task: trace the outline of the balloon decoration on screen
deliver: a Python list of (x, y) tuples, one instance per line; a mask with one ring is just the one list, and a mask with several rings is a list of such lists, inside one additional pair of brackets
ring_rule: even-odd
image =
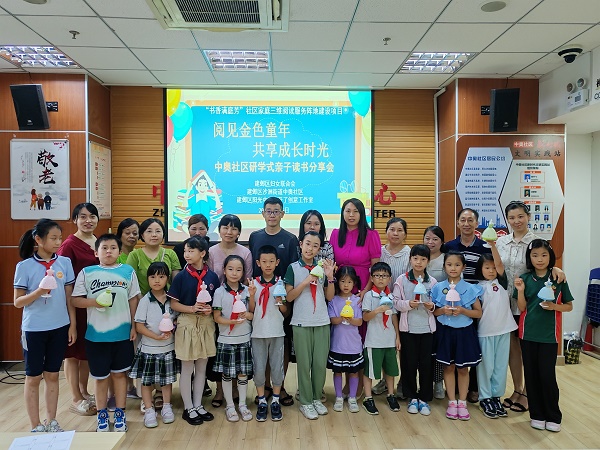
[(371, 144), (372, 129), (371, 116), (371, 111), (369, 111), (365, 116), (363, 120), (362, 121), (362, 133), (366, 141), (370, 146)]
[(168, 116), (166, 118), (166, 141), (167, 147), (171, 142), (173, 138), (174, 128), (174, 127), (172, 119)]
[(186, 136), (190, 129), (192, 125), (193, 121), (193, 114), (192, 110), (188, 104), (181, 102), (176, 110), (171, 117), (173, 124), (173, 135), (174, 139), (178, 142), (182, 140)]
[(181, 90), (177, 89), (167, 89), (167, 101), (166, 99), (167, 106), (167, 115), (170, 116), (175, 113), (180, 103), (181, 97)]
[(371, 91), (349, 91), (348, 94), (351, 104), (354, 109), (360, 116), (365, 117), (369, 111), (371, 106)]

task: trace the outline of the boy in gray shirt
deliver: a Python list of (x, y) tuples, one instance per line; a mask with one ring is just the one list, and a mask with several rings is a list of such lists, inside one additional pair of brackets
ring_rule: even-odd
[(363, 320), (368, 322), (364, 346), (364, 356), (365, 360), (364, 381), (365, 398), (362, 405), (369, 414), (377, 415), (379, 412), (372, 397), (372, 380), (381, 378), (382, 367), (385, 373), (384, 377), (388, 388), (387, 402), (392, 411), (397, 412), (400, 408), (394, 393), (394, 377), (400, 375), (396, 355), (396, 351), (400, 349), (400, 343), (397, 314), (393, 306), (391, 293), (388, 286), (391, 276), (391, 268), (387, 263), (377, 262), (371, 268), (371, 279), (373, 286), (371, 290), (365, 294), (362, 304)]
[(280, 401), (280, 393), (284, 378), (284, 339), (285, 335), (283, 325), (286, 308), (285, 304), (277, 305), (273, 293), (278, 280), (274, 272), (279, 263), (277, 249), (270, 245), (264, 245), (258, 251), (256, 263), (262, 274), (254, 279), (248, 280), (250, 294), (249, 309), (253, 313), (251, 342), (254, 368), (254, 379), (258, 396), (258, 406), (256, 416), (256, 420), (260, 422), (266, 421), (268, 412), (267, 400), (265, 396), (266, 368), (268, 363), (271, 369), (270, 373), (273, 391), (271, 406), (271, 417), (274, 422), (282, 419)]

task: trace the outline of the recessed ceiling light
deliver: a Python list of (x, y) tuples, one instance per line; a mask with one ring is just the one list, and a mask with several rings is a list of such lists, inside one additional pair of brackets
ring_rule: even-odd
[(426, 52), (422, 53), (413, 53), (404, 63), (398, 73), (453, 73), (459, 70), (462, 66), (476, 55), (475, 53), (445, 52)]
[(484, 12), (489, 12), (487, 13), (495, 12), (499, 11), (503, 9), (508, 5), (505, 1), (491, 1), (485, 3), (481, 5), (481, 10)]
[(42, 4), (46, 4), (48, 0), (22, 0), (24, 1), (31, 4), (41, 5)]
[(0, 46), (0, 57), (14, 64), (23, 68), (78, 68), (79, 66), (67, 56), (54, 47), (48, 46), (4, 45), (6, 46)]
[(204, 50), (205, 56), (213, 71), (242, 71), (265, 72), (270, 70), (270, 51), (264, 51), (226, 50)]

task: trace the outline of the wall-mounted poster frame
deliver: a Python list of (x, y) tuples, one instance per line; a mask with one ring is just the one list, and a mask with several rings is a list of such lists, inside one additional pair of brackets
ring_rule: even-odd
[(98, 208), (100, 219), (110, 219), (112, 216), (112, 182), (111, 159), (111, 149), (95, 142), (89, 141), (88, 175), (89, 177), (88, 188), (89, 190), (88, 194), (89, 201)]
[(69, 141), (65, 139), (11, 139), (10, 144), (11, 207), (11, 219), (16, 220), (38, 220), (42, 218), (47, 218), (57, 220), (69, 220), (70, 214)]

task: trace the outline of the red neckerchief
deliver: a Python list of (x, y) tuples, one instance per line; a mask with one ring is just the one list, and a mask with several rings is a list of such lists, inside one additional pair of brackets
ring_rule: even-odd
[[(238, 301), (236, 295), (244, 291), (244, 287), (240, 282), (239, 286), (238, 291), (231, 289), (225, 282), (224, 285), (226, 289), (232, 295), (233, 299), (232, 308), (236, 301)], [(231, 321), (232, 320), (237, 320), (239, 316), (239, 313), (236, 313), (232, 312), (230, 316)], [(230, 324), (229, 329), (229, 333), (227, 334), (230, 334), (235, 326), (235, 324)]]
[[(256, 277), (256, 280), (263, 288), (260, 295), (258, 300), (258, 304), (262, 307), (262, 314), (261, 318), (265, 318), (264, 317), (266, 313), (267, 305), (269, 297), (269, 288), (273, 286), (276, 283), (268, 282), (264, 282), (266, 283), (260, 282), (263, 280), (262, 277)], [(277, 281), (274, 277), (272, 281)]]
[[(316, 301), (317, 285), (316, 281), (315, 283), (311, 282), (310, 285), (310, 291), (312, 296), (314, 309), (313, 310), (313, 315), (316, 311)], [(315, 266), (316, 265), (311, 265), (305, 264), (304, 266), (308, 271), (310, 276), (310, 273)]]
[[(406, 275), (407, 280), (413, 284), (416, 285), (418, 284), (418, 280), (414, 278), (414, 273), (412, 280), (409, 275), (411, 271), (407, 271), (405, 275)], [(415, 300), (417, 300), (421, 301), (421, 294), (414, 294), (415, 296)]]
[(196, 297), (197, 297), (202, 287), (202, 283), (203, 279), (207, 272), (208, 268), (206, 264), (203, 265), (203, 269), (199, 274), (196, 269), (192, 267), (188, 264), (186, 264), (185, 268), (188, 273), (197, 280), (197, 282)]
[[(384, 328), (388, 328), (387, 323), (389, 319), (390, 316), (384, 313), (383, 314), (382, 316)], [(378, 288), (376, 286), (372, 286), (372, 291), (379, 295), (381, 298), (381, 295), (382, 291)], [(383, 291), (383, 292), (387, 297), (390, 293), (390, 290), (388, 286), (387, 285)]]
[(52, 255), (50, 261), (46, 261), (40, 258), (37, 252), (34, 256), (34, 260), (43, 265), (46, 269), (46, 271), (51, 268), (52, 265), (56, 262), (58, 258), (55, 254)]

